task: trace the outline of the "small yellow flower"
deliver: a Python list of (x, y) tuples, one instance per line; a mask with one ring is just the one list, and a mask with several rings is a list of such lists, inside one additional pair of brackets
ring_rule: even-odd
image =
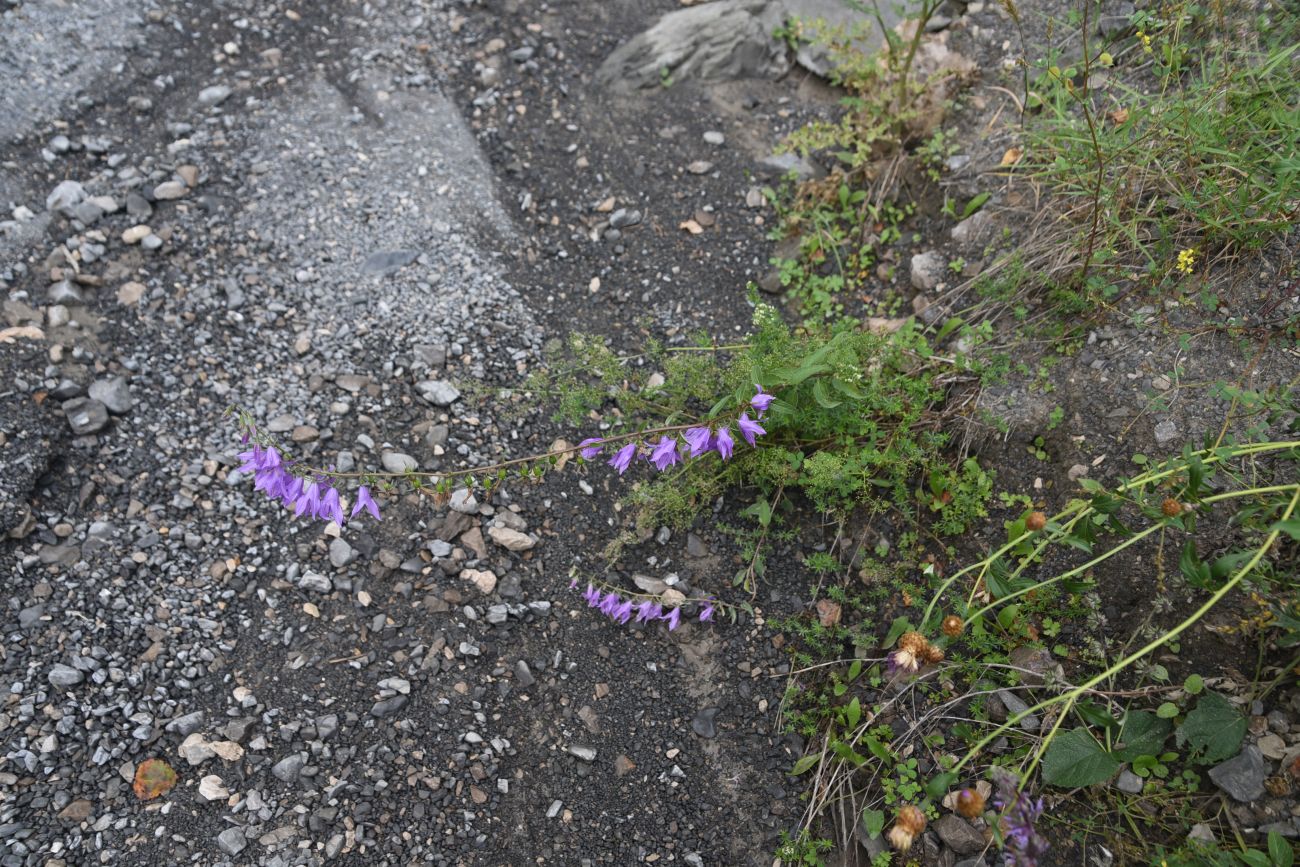
[(1148, 53), (1152, 53), (1152, 39), (1149, 34), (1142, 30), (1137, 31), (1137, 35), (1142, 42), (1144, 51)]
[(1179, 252), (1175, 266), (1176, 270), (1184, 274), (1189, 275), (1193, 272), (1196, 259), (1196, 252), (1195, 248), (1188, 248)]

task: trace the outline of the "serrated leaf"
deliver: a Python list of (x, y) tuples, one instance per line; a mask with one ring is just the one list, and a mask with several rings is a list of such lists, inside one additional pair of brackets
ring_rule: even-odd
[(940, 800), (957, 780), (958, 776), (955, 772), (947, 772), (938, 775), (930, 779), (925, 786), (925, 790), (928, 796), (936, 800)]
[(1125, 716), (1117, 742), (1117, 748), (1111, 752), (1120, 762), (1132, 762), (1140, 756), (1151, 756), (1158, 755), (1172, 728), (1172, 724), (1169, 720), (1146, 711), (1130, 711)]
[(1109, 779), (1119, 770), (1120, 763), (1110, 754), (1083, 728), (1077, 728), (1054, 737), (1045, 754), (1042, 763), (1042, 776), (1045, 783), (1063, 788), (1077, 788), (1097, 784)]
[(1204, 680), (1199, 674), (1193, 674), (1188, 676), (1184, 683), (1184, 690), (1190, 694), (1195, 695), (1201, 693), (1204, 689)]
[(1194, 760), (1204, 764), (1212, 764), (1228, 758), (1237, 752), (1246, 733), (1247, 723), (1241, 713), (1222, 696), (1213, 692), (1206, 692), (1200, 699), (1195, 709), (1188, 713), (1183, 723), (1177, 730), (1179, 742), (1190, 744), (1195, 754)]
[(1119, 722), (1108, 712), (1103, 708), (1095, 704), (1081, 701), (1075, 708), (1078, 713), (1088, 724), (1107, 729), (1119, 727)]

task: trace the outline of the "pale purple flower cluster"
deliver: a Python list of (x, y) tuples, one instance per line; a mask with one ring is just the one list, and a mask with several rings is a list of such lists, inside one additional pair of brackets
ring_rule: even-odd
[(1050, 848), (1048, 841), (1036, 830), (1035, 824), (1044, 811), (1043, 799), (1032, 799), (1022, 792), (1018, 792), (1010, 808), (1002, 817), (1002, 828), (1004, 835), (1004, 860), (1007, 867), (1037, 867)]
[[(244, 463), (238, 468), (241, 473), (253, 473), (255, 480), (255, 490), (264, 491), (269, 497), (280, 501), (298, 517), (306, 515), (322, 520), (333, 521), (342, 526), (346, 521), (343, 505), (338, 491), (328, 477), (305, 478), (291, 472), (277, 449), (254, 444), (251, 450), (242, 453), (238, 456)], [(378, 521), (380, 517), (379, 509), (367, 486), (359, 486), (349, 518), (355, 518), (364, 508)]]
[[(681, 462), (684, 457), (695, 458), (715, 450), (724, 461), (734, 454), (735, 442), (729, 423), (715, 428), (705, 425), (689, 428), (681, 433), (682, 444), (675, 435), (661, 435), (656, 443), (643, 443), (633, 440), (620, 447), (608, 461), (622, 476), (638, 456), (643, 457), (661, 472)], [(752, 447), (756, 444), (756, 438), (765, 434), (765, 430), (758, 422), (774, 400), (773, 395), (764, 392), (761, 386), (756, 386), (757, 394), (749, 401), (756, 417), (751, 419), (748, 411), (742, 412), (735, 423), (742, 439)], [(593, 460), (600, 455), (606, 442), (599, 438), (587, 438), (579, 444), (581, 456), (587, 460)]]
[[(603, 592), (589, 583), (582, 595), (587, 604), (621, 625), (634, 621), (638, 623), (646, 623), (656, 621), (665, 621), (670, 631), (675, 630), (680, 624), (682, 614), (679, 606), (667, 610), (657, 601), (646, 599), (635, 602), (612, 591)], [(702, 607), (698, 617), (701, 622), (710, 622), (715, 614), (715, 602), (709, 599)], [(570, 585), (571, 589), (576, 589), (577, 583), (576, 578)]]

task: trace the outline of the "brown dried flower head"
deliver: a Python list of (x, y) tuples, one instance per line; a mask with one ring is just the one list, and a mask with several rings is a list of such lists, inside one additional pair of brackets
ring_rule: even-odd
[(977, 818), (983, 814), (986, 802), (985, 796), (975, 789), (963, 789), (958, 794), (956, 801), (956, 812), (965, 817), (971, 819)]
[(955, 615), (947, 615), (942, 622), (942, 630), (945, 635), (951, 638), (959, 637), (964, 629), (964, 624), (961, 618)]
[(1046, 525), (1047, 519), (1044, 513), (1040, 511), (1033, 511), (1026, 519), (1026, 527), (1029, 531), (1036, 532), (1042, 530)]
[(1167, 498), (1162, 502), (1161, 509), (1162, 513), (1167, 517), (1177, 517), (1183, 513), (1183, 506), (1179, 501), (1173, 498)]
[(908, 851), (916, 840), (925, 830), (927, 823), (924, 813), (918, 808), (912, 805), (904, 805), (898, 812), (895, 822), (888, 835), (890, 843), (898, 850), (902, 852)]

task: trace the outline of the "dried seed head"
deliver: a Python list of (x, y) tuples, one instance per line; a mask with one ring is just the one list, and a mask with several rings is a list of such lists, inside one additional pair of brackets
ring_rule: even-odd
[(929, 643), (925, 636), (918, 632), (910, 631), (905, 633), (899, 638), (897, 647), (901, 650), (906, 651), (915, 656), (923, 656)]
[(1026, 527), (1029, 531), (1036, 532), (1042, 530), (1046, 525), (1047, 519), (1044, 513), (1039, 511), (1033, 511), (1026, 519)]
[(956, 812), (967, 818), (973, 819), (983, 815), (986, 800), (983, 794), (974, 789), (963, 789), (958, 793), (956, 801)]
[(942, 622), (942, 630), (945, 635), (951, 638), (959, 636), (964, 631), (964, 624), (961, 618), (955, 615), (948, 615)]
[(889, 662), (888, 666), (890, 673), (901, 672), (909, 674), (915, 672), (919, 669), (921, 661), (918, 655), (906, 649), (900, 649), (891, 653), (888, 658)]
[(1167, 498), (1162, 502), (1161, 509), (1162, 513), (1167, 517), (1177, 517), (1183, 513), (1183, 507), (1181, 503), (1173, 498)]
[(898, 850), (904, 852), (908, 851), (916, 839), (924, 832), (927, 822), (925, 815), (919, 808), (911, 805), (904, 805), (898, 812), (895, 822), (888, 835), (890, 843)]
[(926, 650), (925, 659), (927, 663), (936, 664), (942, 662), (945, 656), (944, 651), (940, 648), (929, 644)]

